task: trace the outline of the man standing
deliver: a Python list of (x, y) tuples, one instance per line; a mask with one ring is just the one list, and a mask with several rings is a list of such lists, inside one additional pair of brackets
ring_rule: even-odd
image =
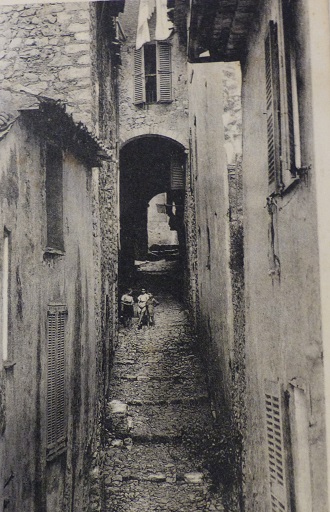
[(149, 300), (149, 294), (147, 294), (145, 289), (144, 288), (141, 290), (141, 294), (138, 297), (138, 312), (139, 316), (138, 329), (142, 329), (142, 325), (143, 319), (147, 312), (147, 307), (146, 309), (148, 298)]
[(123, 320), (123, 323), (125, 327), (130, 327), (132, 323), (132, 318), (134, 315), (134, 307), (133, 309), (134, 300), (132, 294), (132, 289), (128, 289), (126, 293), (122, 296), (121, 301), (121, 312)]

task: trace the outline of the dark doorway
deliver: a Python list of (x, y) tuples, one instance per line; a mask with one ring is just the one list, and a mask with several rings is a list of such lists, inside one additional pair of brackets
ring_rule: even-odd
[[(139, 268), (144, 262), (166, 259), (178, 260), (178, 264), (163, 265), (162, 270), (178, 279), (179, 274), (182, 278), (185, 256), (185, 241), (183, 216), (184, 210), (184, 192), (185, 154), (183, 146), (175, 141), (165, 137), (151, 135), (133, 139), (124, 145), (120, 154), (120, 185), (121, 245), (119, 263), (119, 284), (121, 289), (127, 286), (134, 287), (134, 283), (139, 279)], [(168, 243), (150, 244), (150, 206), (154, 207), (153, 198), (159, 194), (163, 195), (156, 206), (159, 210), (160, 214), (166, 217), (166, 229), (173, 232), (173, 240)], [(149, 212), (149, 233), (148, 230), (148, 210)]]

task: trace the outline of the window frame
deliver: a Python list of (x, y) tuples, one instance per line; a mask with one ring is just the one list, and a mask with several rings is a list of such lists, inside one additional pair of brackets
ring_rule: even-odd
[[(157, 41), (155, 40), (144, 44), (141, 48), (134, 50), (134, 104), (138, 106), (146, 104), (147, 105), (165, 103), (170, 103), (173, 101), (172, 86), (172, 46), (170, 42), (166, 41)], [(155, 64), (156, 74), (146, 74), (146, 48), (152, 45), (155, 46), (155, 56), (156, 60)], [(148, 101), (146, 87), (146, 76), (156, 76), (156, 97), (155, 101)]]
[(4, 226), (3, 231), (3, 237), (2, 241), (3, 245), (2, 250), (2, 277), (1, 296), (2, 300), (1, 311), (1, 340), (2, 364), (6, 365), (9, 361), (9, 353), (10, 325), (10, 289), (11, 267), (11, 231)]
[(67, 378), (66, 374), (65, 341), (67, 312), (67, 306), (63, 304), (49, 304), (47, 310), (47, 326), (46, 330), (47, 344), (47, 354), (46, 401), (46, 460), (50, 461), (54, 459), (65, 451), (67, 447), (67, 415), (66, 392), (66, 382)]
[[(51, 141), (47, 141), (44, 148), (45, 154), (45, 191), (46, 213), (46, 246), (45, 253), (64, 255), (64, 200), (63, 173), (64, 161), (62, 148)], [(54, 235), (54, 227), (56, 232)]]
[(292, 15), (292, 0), (278, 0), (278, 18), (270, 20), (268, 26), (265, 38), (266, 106), (267, 120), (268, 172), (268, 189), (269, 195), (281, 195), (291, 188), (292, 183), (296, 182), (299, 177), (299, 170), (301, 166), (299, 116), (299, 101), (297, 83), (297, 74), (296, 58), (294, 48), (294, 29), (291, 25)]

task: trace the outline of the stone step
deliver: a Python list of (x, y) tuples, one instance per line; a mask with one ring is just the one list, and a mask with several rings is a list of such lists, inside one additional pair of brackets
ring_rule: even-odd
[[(175, 467), (176, 472), (179, 474), (189, 473), (201, 469), (202, 463), (191, 458), (186, 449), (182, 444), (182, 439), (177, 438), (167, 439), (168, 443), (157, 441), (153, 438), (154, 443), (137, 443), (134, 439), (130, 449), (128, 451), (123, 441), (117, 439), (112, 441), (115, 445), (110, 444), (108, 448), (106, 460), (106, 465), (110, 473), (119, 473), (125, 475), (135, 474), (140, 478), (150, 473), (165, 472), (167, 467)], [(118, 447), (118, 441), (122, 443)]]
[(223, 512), (224, 510), (219, 497), (215, 497), (207, 484), (201, 485), (195, 485), (184, 482), (173, 484), (163, 482), (155, 485), (154, 483), (149, 481), (143, 482), (135, 480), (120, 482), (114, 482), (106, 486), (106, 493), (108, 496), (108, 510), (119, 512), (200, 512), (214, 511)]
[(131, 404), (140, 405), (144, 403), (147, 405), (155, 404), (159, 405), (169, 403), (180, 403), (186, 401), (200, 401), (208, 398), (206, 387), (202, 382), (197, 383), (190, 379), (179, 383), (168, 379), (164, 381), (153, 381), (143, 380), (145, 381), (119, 380), (114, 381), (110, 393), (110, 399), (118, 399)]
[(141, 436), (172, 435), (176, 436), (181, 435), (182, 431), (188, 428), (192, 423), (195, 427), (197, 424), (202, 428), (208, 426), (212, 421), (212, 417), (210, 408), (208, 403), (203, 403), (199, 404), (193, 403), (185, 404), (171, 404), (167, 406), (133, 406), (129, 407), (129, 413), (133, 420), (133, 426), (131, 432), (131, 436)]
[(209, 403), (209, 399), (208, 394), (203, 394), (193, 397), (186, 397), (169, 399), (159, 400), (143, 400), (133, 399), (126, 402), (128, 406), (139, 406), (143, 407), (146, 406), (163, 406), (178, 405), (182, 404), (187, 405), (202, 404)]
[(145, 375), (152, 379), (165, 379), (170, 380), (173, 376), (177, 377), (179, 374), (181, 379), (189, 379), (193, 378), (199, 381), (205, 379), (205, 375), (201, 365), (190, 359), (183, 361), (177, 358), (167, 359), (160, 358), (156, 360), (138, 360), (132, 361), (126, 364), (117, 362), (112, 371), (112, 378), (116, 379), (120, 379), (128, 374), (133, 375)]

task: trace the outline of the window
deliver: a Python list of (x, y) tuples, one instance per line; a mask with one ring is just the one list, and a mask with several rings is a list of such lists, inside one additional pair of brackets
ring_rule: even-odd
[(9, 262), (10, 258), (9, 249), (9, 242), (10, 234), (8, 230), (4, 228), (3, 244), (2, 265), (2, 360), (7, 362), (8, 356), (8, 336), (9, 314)]
[(134, 103), (137, 104), (161, 102), (172, 102), (171, 56), (171, 47), (169, 43), (163, 42), (154, 42), (146, 44), (139, 49), (135, 50), (134, 81)]
[(284, 444), (284, 430), (283, 426), (284, 422), (283, 417), (282, 392), (279, 384), (271, 381), (265, 381), (265, 399), (266, 435), (268, 450), (269, 479), (270, 489), (271, 512), (289, 512), (289, 506), (288, 491), (286, 483), (287, 482), (286, 455)]
[(65, 322), (67, 314), (66, 306), (62, 305), (49, 305), (47, 315), (47, 415), (47, 460), (51, 460), (61, 453), (66, 447), (66, 418), (65, 395)]
[(64, 251), (63, 228), (63, 160), (62, 151), (59, 147), (49, 144), (46, 146), (46, 202), (47, 224), (47, 250)]
[(170, 168), (170, 173), (171, 181), (170, 186), (171, 190), (184, 190), (185, 186), (185, 177), (184, 166), (182, 162), (182, 158), (181, 160), (178, 155), (172, 155), (171, 157)]
[(296, 81), (296, 70), (294, 48), (294, 31), (291, 12), (291, 0), (282, 0), (279, 4), (279, 22), (270, 21), (265, 41), (266, 94), (267, 128), (268, 158), (268, 176), (269, 194), (280, 193), (289, 185), (296, 176), (297, 170), (300, 166), (300, 141), (298, 115), (298, 99)]

